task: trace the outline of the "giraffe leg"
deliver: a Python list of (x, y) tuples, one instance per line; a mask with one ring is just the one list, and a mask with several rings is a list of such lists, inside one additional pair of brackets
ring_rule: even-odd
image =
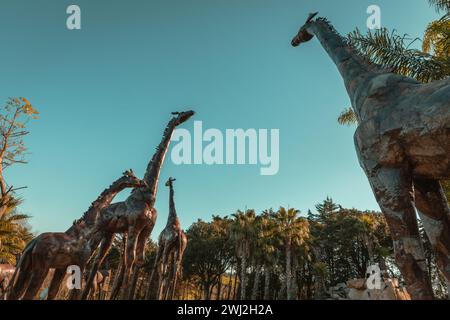
[(118, 297), (123, 281), (124, 274), (125, 270), (126, 260), (126, 250), (128, 239), (128, 235), (125, 233), (123, 236), (122, 242), (123, 249), (121, 255), (121, 259), (119, 269), (115, 277), (111, 292), (109, 299), (114, 300)]
[(47, 276), (48, 270), (47, 268), (36, 268), (36, 269), (32, 271), (29, 285), (23, 297), (23, 300), (33, 300), (36, 296), (40, 289), (44, 281), (46, 276)]
[(97, 295), (98, 288), (97, 277), (95, 277), (93, 282), (92, 285), (92, 290), (91, 290), (89, 295), (88, 296), (89, 299), (91, 300), (95, 299), (96, 293)]
[(131, 271), (135, 262), (137, 239), (139, 235), (139, 231), (134, 226), (129, 228), (128, 233), (128, 240), (125, 255), (126, 253), (126, 261), (124, 274), (123, 285), (122, 299), (127, 300), (129, 299), (130, 291), (130, 281)]
[(156, 256), (154, 265), (152, 271), (150, 275), (149, 282), (145, 298), (146, 300), (155, 299), (157, 298), (154, 295), (155, 283), (160, 281), (159, 280), (155, 278), (158, 277), (158, 270), (161, 258), (162, 258), (163, 246), (162, 242), (161, 244), (160, 242)]
[(136, 247), (136, 262), (137, 266), (142, 267), (145, 261), (145, 246), (148, 239), (153, 229), (153, 225), (144, 228), (139, 234)]
[(170, 268), (172, 260), (172, 250), (171, 246), (165, 246), (163, 254), (162, 267), (162, 280), (161, 287), (160, 285), (161, 290), (159, 298), (161, 300), (166, 300), (167, 298), (167, 293), (169, 285), (171, 268)]
[[(79, 300), (81, 297), (81, 293), (82, 293), (81, 289), (73, 288), (75, 289), (70, 290), (69, 296), (69, 300)], [(79, 263), (80, 272), (81, 280), (81, 285), (82, 283), (83, 277), (86, 265), (81, 263)]]
[(97, 299), (100, 300), (102, 300), (102, 296), (103, 288), (104, 284), (103, 286), (103, 282), (99, 284), (98, 287), (98, 295)]
[(122, 261), (121, 263), (117, 274), (115, 278), (113, 286), (111, 291), (110, 300), (114, 300), (117, 298), (120, 291), (121, 286), (122, 286), (125, 268), (125, 263), (122, 257)]
[(410, 175), (402, 169), (390, 168), (378, 168), (368, 175), (374, 193), (380, 207), (384, 214), (391, 233), (394, 245), (395, 257), (398, 266), (406, 282), (407, 288), (413, 299), (433, 299), (433, 294), (430, 283), (421, 239), (419, 233), (415, 209), (413, 203), (413, 194), (412, 179)]
[(177, 251), (175, 260), (173, 274), (174, 272), (172, 283), (172, 289), (170, 295), (170, 299), (173, 300), (174, 300), (175, 297), (176, 287), (179, 275), (179, 271), (181, 267), (181, 257), (182, 259), (181, 252), (179, 251)]
[(148, 239), (153, 229), (153, 224), (144, 228), (140, 233), (137, 240), (136, 251), (136, 260), (132, 272), (132, 277), (130, 291), (129, 295), (129, 299), (132, 299), (134, 295), (139, 274), (139, 272), (145, 261), (145, 246)]
[(439, 268), (444, 275), (447, 281), (450, 281), (450, 211), (447, 200), (441, 185), (438, 181), (422, 179), (414, 179), (415, 193), (415, 202), (425, 230), (436, 254), (436, 260)]
[(102, 240), (101, 244), (100, 249), (96, 257), (92, 267), (89, 273), (89, 276), (86, 282), (81, 298), (81, 300), (84, 300), (88, 298), (89, 292), (94, 281), (94, 279), (100, 266), (103, 262), (111, 247), (113, 242), (114, 234), (109, 234)]
[(56, 269), (54, 273), (53, 277), (51, 281), (50, 286), (48, 291), (47, 300), (54, 300), (58, 293), (60, 288), (60, 286), (64, 278), (66, 271), (65, 269)]
[(21, 298), (26, 290), (29, 284), (30, 278), (30, 270), (26, 269), (20, 270), (19, 270), (17, 279), (15, 283), (11, 284), (12, 288), (7, 296), (7, 300), (17, 300)]

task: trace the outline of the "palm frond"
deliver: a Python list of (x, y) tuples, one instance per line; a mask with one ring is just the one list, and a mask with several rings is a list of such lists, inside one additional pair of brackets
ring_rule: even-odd
[(409, 48), (415, 40), (409, 39), (409, 43), (407, 43), (408, 37), (398, 35), (395, 31), (391, 32), (384, 28), (374, 31), (376, 32), (369, 31), (367, 35), (364, 35), (357, 29), (348, 35), (348, 41), (361, 55), (367, 58), (374, 63), (378, 64), (385, 68), (389, 69), (393, 72), (414, 78), (422, 82), (429, 82), (442, 79), (450, 74), (450, 62), (415, 49)]
[(445, 11), (450, 12), (450, 0), (428, 0), (428, 1), (430, 5), (435, 7), (438, 12)]
[(439, 20), (434, 21), (427, 26), (424, 37), (422, 46), (422, 50), (426, 53), (432, 53), (436, 56), (443, 59), (448, 59), (450, 56), (450, 13)]
[(338, 118), (338, 123), (341, 125), (346, 125), (351, 126), (349, 125), (357, 124), (358, 121), (355, 113), (351, 107), (349, 107), (343, 110)]

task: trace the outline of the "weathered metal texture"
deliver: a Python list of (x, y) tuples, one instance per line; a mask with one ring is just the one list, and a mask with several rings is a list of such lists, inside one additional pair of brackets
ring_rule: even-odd
[(354, 137), (357, 154), (361, 165), (367, 176), (376, 198), (387, 220), (394, 243), (396, 261), (405, 279), (408, 291), (414, 299), (432, 299), (433, 295), (427, 272), (424, 253), (416, 219), (416, 207), (420, 213), (427, 234), (437, 254), (439, 267), (449, 281), (450, 279), (450, 211), (439, 181), (450, 178), (450, 78), (425, 85), (413, 79), (392, 73), (372, 64), (360, 56), (356, 52), (336, 31), (326, 19), (320, 18), (306, 23), (292, 41), (293, 47), (310, 40), (304, 34), (316, 36), (335, 64), (342, 76), (359, 123)]
[(136, 188), (145, 186), (144, 182), (136, 177), (131, 170), (126, 172), (108, 188), (103, 191), (81, 218), (73, 223), (72, 227), (63, 233), (44, 233), (38, 236), (27, 245), (22, 254), (17, 267), (16, 272), (12, 280), (12, 285), (8, 299), (14, 300), (22, 298), (28, 300), (34, 299), (47, 275), (50, 268), (54, 268), (55, 272), (49, 290), (48, 299), (53, 299), (57, 294), (61, 283), (66, 273), (67, 266), (76, 265), (83, 271), (89, 259), (98, 246), (103, 237), (101, 233), (97, 232), (97, 219), (100, 211), (109, 205), (117, 194), (126, 188)]
[[(172, 135), (176, 127), (187, 121), (194, 115), (194, 111), (188, 111), (184, 112), (175, 112), (165, 129), (162, 139), (147, 167), (144, 178), (146, 187), (136, 188), (125, 201), (115, 203), (106, 208), (101, 212), (100, 217), (104, 221), (99, 223), (99, 227), (105, 234), (109, 234), (104, 240), (101, 245), (99, 255), (87, 283), (91, 283), (96, 271), (109, 250), (114, 234), (119, 233), (127, 234), (127, 241), (124, 253), (126, 256), (123, 273), (123, 278), (119, 279), (117, 284), (122, 291), (122, 299), (132, 299), (134, 292), (134, 286), (129, 284), (134, 284), (139, 271), (144, 262), (144, 252), (145, 244), (152, 231), (156, 221), (157, 213), (154, 207), (158, 185), (159, 177), (164, 160), (170, 144)], [(87, 297), (88, 292), (83, 292), (83, 298)]]
[[(187, 238), (180, 225), (175, 206), (174, 199), (174, 192), (173, 183), (176, 179), (169, 178), (165, 185), (170, 188), (169, 199), (169, 214), (166, 226), (160, 234), (159, 238), (157, 255), (155, 260), (155, 264), (151, 274), (146, 296), (146, 299), (156, 299), (160, 300), (173, 299), (175, 293), (177, 280), (180, 274), (180, 270), (183, 257), (187, 244)], [(152, 289), (156, 289), (156, 293), (152, 294)]]

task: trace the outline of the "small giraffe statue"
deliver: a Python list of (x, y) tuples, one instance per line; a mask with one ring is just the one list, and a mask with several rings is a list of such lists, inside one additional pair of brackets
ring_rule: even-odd
[(450, 279), (450, 211), (439, 180), (450, 179), (450, 78), (426, 84), (420, 83), (414, 79), (393, 73), (369, 62), (358, 54), (324, 17), (313, 20), (317, 13), (311, 14), (292, 41), (293, 47), (309, 41), (316, 36), (337, 67), (342, 76), (355, 113), (359, 123), (354, 138), (358, 157), (361, 165), (367, 176), (378, 203), (386, 218), (394, 243), (396, 262), (405, 280), (408, 291), (413, 299), (433, 299), (433, 294), (427, 271), (426, 261), (416, 218), (416, 207), (420, 215), (427, 234), (437, 254), (437, 261), (440, 269), (448, 280)]
[(169, 214), (166, 226), (159, 236), (158, 249), (154, 267), (150, 278), (148, 290), (146, 295), (146, 299), (150, 299), (154, 288), (153, 284), (157, 278), (156, 291), (157, 289), (156, 298), (161, 300), (173, 299), (175, 293), (177, 280), (180, 273), (182, 260), (187, 244), (187, 238), (184, 232), (181, 228), (177, 214), (174, 201), (174, 195), (173, 182), (177, 179), (169, 178), (165, 185), (169, 188)]
[(50, 285), (47, 299), (54, 299), (58, 292), (61, 283), (66, 273), (67, 267), (71, 265), (78, 265), (82, 272), (91, 256), (98, 246), (102, 238), (96, 227), (96, 222), (100, 211), (111, 203), (114, 198), (118, 193), (126, 188), (137, 188), (146, 186), (145, 182), (137, 178), (131, 170), (123, 173), (122, 177), (115, 181), (109, 188), (105, 189), (84, 214), (82, 218), (74, 222), (71, 228), (63, 233), (43, 233), (30, 242), (23, 251), (11, 283), (12, 285), (8, 299), (13, 300), (21, 299), (22, 295), (24, 300), (30, 300), (34, 299), (47, 275), (50, 268), (54, 268), (55, 272)]
[(106, 235), (101, 245), (100, 249), (82, 296), (82, 300), (87, 297), (89, 288), (98, 269), (110, 248), (115, 234), (119, 233), (128, 235), (124, 253), (123, 278), (118, 280), (117, 284), (122, 290), (122, 299), (128, 300), (132, 298), (134, 294), (134, 285), (141, 267), (144, 263), (144, 250), (146, 242), (152, 231), (156, 221), (157, 213), (154, 207), (157, 192), (160, 173), (170, 144), (172, 135), (176, 127), (187, 121), (195, 114), (193, 110), (184, 112), (172, 112), (172, 118), (166, 127), (161, 141), (147, 167), (144, 178), (147, 186), (135, 189), (125, 201), (115, 203), (104, 209), (100, 215), (105, 222), (100, 227)]

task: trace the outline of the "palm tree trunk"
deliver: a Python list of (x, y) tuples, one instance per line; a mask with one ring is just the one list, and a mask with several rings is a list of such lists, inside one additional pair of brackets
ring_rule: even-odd
[(291, 241), (287, 240), (286, 247), (286, 284), (287, 300), (292, 300), (292, 280), (291, 261), (291, 247), (290, 242)]
[(370, 265), (373, 265), (375, 262), (373, 248), (373, 244), (369, 236), (366, 231), (363, 235), (363, 237), (369, 257)]
[(233, 296), (233, 300), (237, 300), (237, 287), (238, 273), (239, 273), (238, 271), (239, 267), (237, 267), (234, 277), (234, 281)]
[(221, 300), (222, 286), (222, 275), (220, 275), (219, 278), (218, 282), (217, 291), (216, 300)]
[(265, 280), (264, 285), (264, 300), (269, 300), (270, 298), (270, 270), (266, 263), (266, 265), (264, 267)]
[(209, 290), (207, 286), (206, 285), (205, 283), (203, 286), (203, 298), (204, 300), (208, 300)]
[(291, 294), (293, 299), (298, 299), (298, 279), (297, 275), (298, 267), (298, 260), (296, 256), (294, 254), (293, 265), (292, 275), (293, 281)]
[(232, 288), (232, 277), (233, 279), (232, 268), (230, 271), (229, 278), (228, 287), (227, 296), (227, 300), (231, 300), (230, 299)]
[(245, 252), (241, 257), (241, 273), (240, 290), (241, 288), (240, 300), (245, 300), (246, 298), (246, 277), (247, 259)]
[(256, 300), (257, 298), (259, 287), (260, 275), (261, 267), (257, 265), (256, 264), (254, 280), (252, 291), (252, 295), (251, 298), (252, 300)]

